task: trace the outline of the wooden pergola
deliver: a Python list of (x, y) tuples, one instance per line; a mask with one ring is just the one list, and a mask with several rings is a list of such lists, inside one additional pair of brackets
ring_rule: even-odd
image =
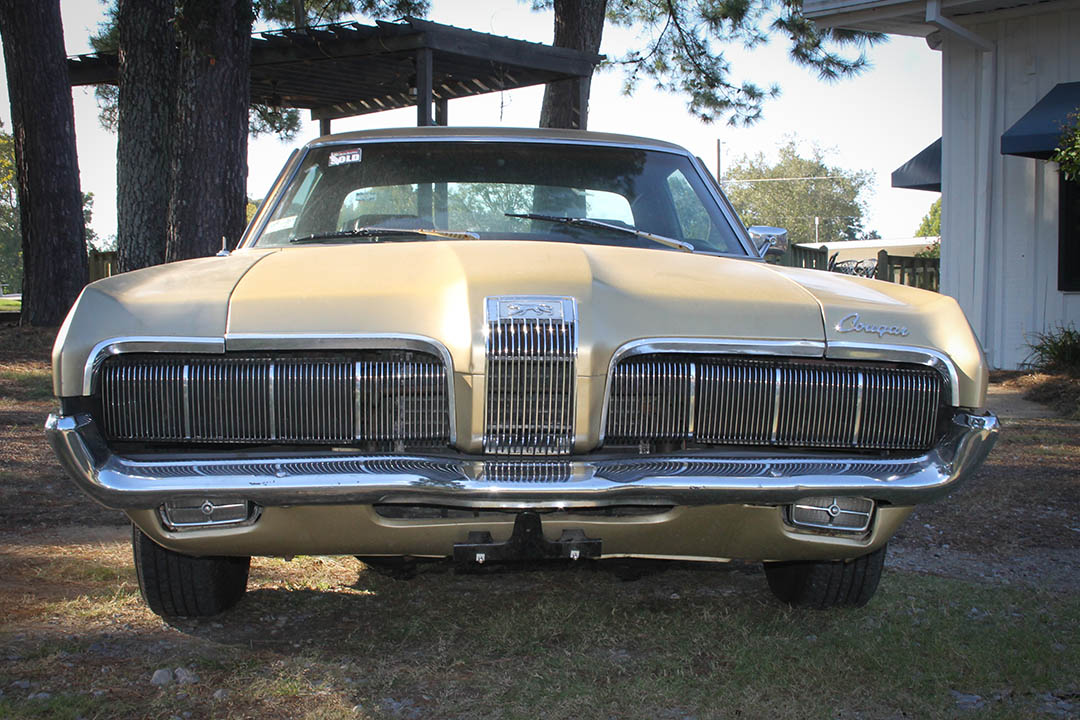
[[(580, 127), (581, 109), (587, 105), (586, 82), (603, 56), (472, 31), (414, 18), (405, 18), (399, 22), (377, 22), (372, 26), (354, 22), (256, 33), (251, 40), (251, 103), (310, 110), (312, 119), (319, 120), (321, 133), (329, 135), (331, 120), (413, 106), (417, 107), (417, 125), (446, 125), (448, 100), (560, 81), (577, 81), (576, 127)], [(117, 84), (118, 62), (116, 53), (96, 53), (68, 58), (71, 85)]]

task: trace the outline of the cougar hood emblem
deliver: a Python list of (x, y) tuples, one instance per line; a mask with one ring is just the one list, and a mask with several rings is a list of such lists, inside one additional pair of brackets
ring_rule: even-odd
[(877, 324), (870, 322), (863, 321), (858, 312), (845, 315), (835, 326), (836, 332), (843, 333), (856, 332), (874, 334), (881, 338), (888, 335), (905, 337), (910, 334), (906, 326)]
[(524, 317), (528, 316), (539, 317), (552, 317), (554, 314), (554, 309), (551, 304), (542, 302), (532, 303), (519, 302), (506, 305), (507, 314), (511, 317)]

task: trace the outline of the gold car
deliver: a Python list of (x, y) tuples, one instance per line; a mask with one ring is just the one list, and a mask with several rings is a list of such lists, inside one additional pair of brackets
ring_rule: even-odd
[(865, 604), (876, 590), (887, 542), (916, 505), (943, 496), (978, 467), (997, 438), (997, 418), (984, 410), (987, 370), (979, 345), (957, 304), (947, 296), (861, 278), (766, 264), (761, 255), (783, 232), (769, 229), (748, 233), (701, 162), (679, 146), (640, 138), (568, 131), (423, 128), (338, 135), (314, 140), (291, 158), (233, 253), (125, 273), (87, 286), (59, 333), (52, 358), (60, 413), (49, 418), (46, 432), (66, 470), (91, 497), (130, 515), (140, 587), (151, 609), (164, 616), (210, 615), (228, 608), (244, 594), (250, 555), (351, 554), (367, 559), (442, 557), (471, 565), (527, 559), (654, 558), (763, 561), (770, 588), (785, 602), (819, 607)]

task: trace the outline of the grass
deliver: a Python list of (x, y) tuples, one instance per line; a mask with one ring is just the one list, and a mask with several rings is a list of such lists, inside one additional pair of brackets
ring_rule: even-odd
[[(959, 713), (953, 691), (982, 697), (978, 717), (1029, 717), (1050, 697), (1075, 702), (1080, 672), (1080, 597), (889, 571), (874, 602), (861, 610), (825, 613), (791, 610), (770, 598), (761, 572), (676, 568), (629, 584), (600, 569), (461, 576), (435, 566), (410, 582), (391, 580), (346, 557), (254, 561), (249, 594), (236, 609), (217, 619), (163, 624), (143, 607), (123, 561), (127, 548), (120, 539), (104, 544), (68, 547), (58, 544), (0, 553), (0, 572), (24, 593), (0, 642), (18, 662), (0, 662), (0, 717), (167, 717), (187, 711), (194, 717), (267, 716), (325, 718), (358, 717), (652, 718), (705, 717), (785, 718), (888, 717), (952, 718)], [(155, 668), (181, 666), (195, 670), (199, 684), (158, 688), (148, 683)], [(53, 695), (48, 701), (25, 698), (43, 690)], [(31, 681), (29, 689), (11, 689), (17, 679)]]
[(18, 364), (0, 365), (0, 397), (4, 397), (19, 401), (30, 401), (47, 400), (53, 397), (51, 370), (46, 365), (19, 363)]
[(21, 312), (21, 300), (0, 299), (0, 312)]

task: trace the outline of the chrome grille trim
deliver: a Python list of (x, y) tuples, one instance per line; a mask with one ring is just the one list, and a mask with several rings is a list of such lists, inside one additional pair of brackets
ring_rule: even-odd
[(484, 462), (478, 479), (493, 483), (566, 483), (571, 481), (573, 473), (572, 464), (568, 461), (530, 462), (496, 462)]
[(442, 369), (436, 362), (365, 360), (355, 363), (357, 427), (356, 436), (378, 441), (437, 440), (449, 437), (449, 412), (438, 410), (450, 407)]
[(419, 442), (429, 445), (451, 443), (450, 399), (445, 366), (435, 357), (421, 353), (368, 352), (359, 360), (339, 357), (269, 356), (133, 356), (112, 358), (100, 368), (101, 405), (106, 436), (114, 440), (151, 442), (348, 444), (359, 442)]
[(691, 379), (694, 374), (690, 363), (652, 358), (645, 356), (626, 361), (615, 368), (608, 417), (608, 437), (621, 440), (674, 439), (690, 436), (693, 383)]
[[(605, 411), (605, 439), (610, 443), (624, 444), (660, 440), (696, 440), (704, 444), (759, 445), (868, 450), (919, 450), (929, 448), (936, 438), (938, 416), (946, 388), (944, 378), (932, 368), (856, 365), (818, 361), (750, 359), (719, 356), (631, 356), (612, 369)], [(694, 399), (683, 397), (693, 389)]]
[(573, 445), (577, 351), (576, 308), (573, 298), (531, 296), (527, 297), (489, 297), (485, 303), (486, 337), (486, 388), (483, 445), (485, 453), (495, 454), (558, 455), (569, 453)]

